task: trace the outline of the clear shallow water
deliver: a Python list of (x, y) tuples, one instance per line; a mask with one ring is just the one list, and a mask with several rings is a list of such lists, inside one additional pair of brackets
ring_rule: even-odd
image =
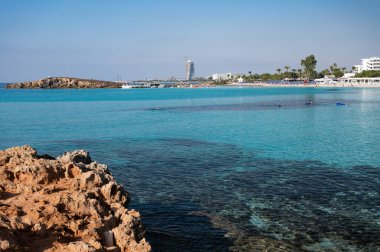
[[(34, 146), (41, 153), (59, 155), (64, 151), (81, 148), (90, 151), (93, 159), (108, 164), (115, 177), (132, 193), (132, 207), (141, 211), (148, 230), (148, 238), (157, 251), (245, 251), (271, 249), (275, 251), (379, 251), (380, 223), (380, 89), (346, 89), (272, 88), (252, 89), (214, 88), (210, 89), (56, 90), (0, 90), (0, 148), (26, 144)], [(336, 106), (337, 102), (345, 103), (345, 106)]]

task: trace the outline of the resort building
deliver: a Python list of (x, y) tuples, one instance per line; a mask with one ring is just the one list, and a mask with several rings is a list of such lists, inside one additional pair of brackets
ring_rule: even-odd
[(188, 80), (188, 81), (193, 79), (195, 71), (194, 67), (194, 63), (190, 60), (189, 59), (186, 63), (186, 80)]
[(356, 87), (365, 86), (369, 87), (367, 86), (379, 87), (380, 85), (380, 77), (376, 77), (378, 78), (340, 78), (338, 83), (345, 84), (348, 86), (358, 86)]
[(233, 74), (231, 73), (224, 73), (220, 74), (216, 73), (212, 75), (212, 78), (214, 81), (229, 80), (233, 78)]
[(360, 73), (364, 71), (373, 70), (380, 70), (380, 57), (369, 57), (371, 58), (362, 59), (362, 64), (360, 65), (355, 65), (355, 73)]
[(347, 73), (349, 72), (345, 73), (344, 74), (341, 78), (354, 78), (355, 77), (355, 73)]

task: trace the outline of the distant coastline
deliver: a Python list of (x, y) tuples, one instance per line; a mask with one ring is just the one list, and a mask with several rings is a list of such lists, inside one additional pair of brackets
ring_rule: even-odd
[(158, 88), (162, 87), (166, 88), (170, 87), (173, 88), (199, 88), (222, 87), (245, 87), (258, 88), (262, 87), (285, 88), (356, 88), (380, 88), (380, 83), (377, 79), (377, 82), (354, 82), (350, 83), (346, 82), (321, 83), (311, 82), (307, 83), (297, 82), (259, 82), (261, 81), (253, 82), (245, 82), (241, 83), (237, 82), (219, 84), (209, 81), (184, 82), (180, 81), (166, 82), (168, 81), (156, 81), (138, 82), (138, 84), (133, 84), (134, 82), (129, 83), (123, 86), (123, 82), (116, 82), (99, 80), (75, 78), (73, 77), (48, 77), (48, 78), (32, 81), (12, 83), (0, 83), (0, 88), (15, 89), (80, 89), (103, 88), (121, 88), (128, 85), (131, 88)]
[(98, 80), (88, 79), (84, 79), (69, 77), (48, 77), (48, 78), (32, 81), (22, 82), (7, 84), (5, 88), (14, 89), (57, 89), (74, 88), (72, 89), (81, 88), (121, 88), (122, 84), (115, 82)]

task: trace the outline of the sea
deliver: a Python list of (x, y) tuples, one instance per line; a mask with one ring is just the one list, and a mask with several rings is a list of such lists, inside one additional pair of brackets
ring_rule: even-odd
[(107, 164), (114, 177), (132, 194), (130, 208), (140, 210), (147, 232), (147, 239), (156, 251), (380, 251), (380, 89), (340, 88), (220, 88), (111, 89), (0, 89), (0, 149), (21, 145), (31, 145), (41, 154), (60, 155), (66, 151), (81, 149), (89, 151), (93, 160)]

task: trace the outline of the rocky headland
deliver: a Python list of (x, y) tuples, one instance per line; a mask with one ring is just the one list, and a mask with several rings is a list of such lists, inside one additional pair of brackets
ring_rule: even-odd
[(138, 251), (151, 251), (151, 247), (145, 239), (145, 232), (139, 212), (127, 208), (130, 198), (128, 192), (119, 184), (115, 181), (106, 165), (93, 162), (87, 152), (81, 150), (65, 153), (61, 156), (54, 158), (47, 155), (39, 155), (31, 146), (21, 146), (0, 151), (0, 251), (83, 251), (123, 251), (127, 252)]
[(106, 81), (87, 79), (83, 79), (67, 77), (51, 77), (43, 79), (34, 81), (21, 82), (9, 84), (5, 87), (9, 88), (18, 89), (24, 88), (29, 89), (36, 89), (40, 88), (44, 89), (63, 88), (119, 88), (123, 85), (121, 83)]

